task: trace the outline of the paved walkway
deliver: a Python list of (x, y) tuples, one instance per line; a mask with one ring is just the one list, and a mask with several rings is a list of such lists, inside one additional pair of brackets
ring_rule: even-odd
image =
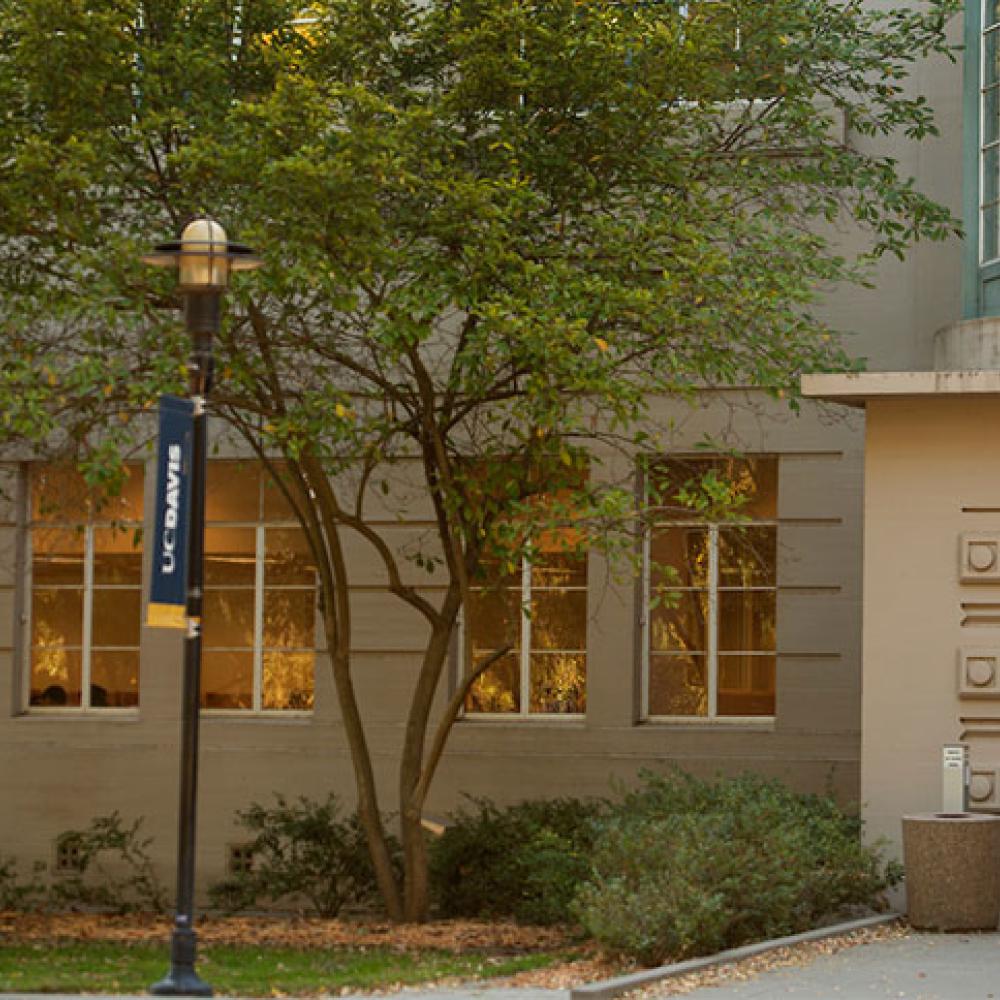
[[(807, 966), (773, 970), (748, 979), (702, 988), (684, 995), (692, 1000), (781, 1000), (786, 997), (809, 1000), (1000, 1000), (1000, 933), (943, 935), (915, 934), (846, 949), (834, 955), (820, 957)], [(441, 990), (408, 990), (396, 995), (399, 1000), (568, 1000), (568, 991), (559, 990), (476, 987)], [(0, 1000), (39, 1000), (39, 994), (0, 994)], [(78, 998), (48, 994), (44, 1000), (74, 1000)], [(670, 992), (667, 982), (653, 988), (665, 996)]]

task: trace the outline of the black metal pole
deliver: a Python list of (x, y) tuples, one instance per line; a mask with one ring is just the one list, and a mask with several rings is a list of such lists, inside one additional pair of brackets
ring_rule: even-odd
[(171, 941), (171, 963), (168, 975), (150, 988), (151, 994), (169, 996), (212, 996), (212, 988), (199, 977), (194, 968), (196, 956), (196, 933), (194, 929), (194, 902), (201, 654), (201, 626), (203, 602), (205, 495), (207, 443), (205, 407), (213, 376), (212, 336), (218, 329), (220, 292), (188, 293), (185, 302), (186, 325), (195, 342), (190, 364), (190, 394), (194, 403), (190, 522), (188, 544), (188, 579), (186, 601), (187, 630), (184, 642), (184, 660), (176, 912)]

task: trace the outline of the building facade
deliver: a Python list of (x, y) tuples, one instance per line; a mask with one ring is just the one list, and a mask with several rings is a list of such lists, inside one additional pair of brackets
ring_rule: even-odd
[[(493, 647), (501, 620), (516, 622), (514, 648), (476, 687), (452, 735), (430, 799), (429, 812), (440, 818), (467, 792), (505, 802), (540, 796), (609, 794), (615, 781), (632, 782), (640, 769), (677, 765), (703, 776), (754, 770), (803, 790), (832, 791), (848, 806), (862, 802), (862, 609), (865, 413), (816, 400), (796, 414), (771, 397), (735, 390), (703, 393), (697, 404), (661, 400), (652, 407), (657, 421), (675, 426), (672, 450), (655, 469), (628, 469), (609, 457), (610, 472), (633, 476), (637, 490), (711, 461), (693, 449), (709, 433), (747, 456), (729, 467), (748, 497), (739, 524), (677, 520), (665, 513), (641, 539), (642, 573), (622, 583), (596, 554), (570, 561), (556, 549), (504, 576), (500, 589), (476, 595), (453, 642), (452, 673), (456, 679), (465, 655)], [(128, 819), (143, 816), (155, 858), (168, 872), (174, 858), (182, 643), (177, 633), (143, 625), (150, 567), (137, 527), (150, 528), (153, 464), (136, 464), (116, 510), (94, 508), (77, 481), (41, 464), (8, 465), (0, 525), (0, 850), (25, 864), (53, 861), (58, 834), (116, 809)], [(316, 577), (293, 519), (257, 465), (228, 452), (224, 440), (209, 472), (198, 874), (205, 885), (224, 875), (240, 836), (233, 813), (273, 794), (323, 796), (329, 790), (352, 802), (354, 782), (316, 611)], [(961, 316), (992, 310), (1000, 179), (1000, 113), (993, 104), (994, 5), (972, 0), (965, 25), (976, 41), (964, 92), (962, 63), (920, 62), (907, 86), (929, 98), (942, 128), (939, 138), (887, 148), (927, 194), (959, 213), (971, 197), (982, 246), (970, 269), (968, 241), (916, 246), (905, 261), (882, 261), (871, 289), (839, 290), (828, 297), (825, 317), (837, 328), (856, 332), (848, 346), (876, 372), (929, 369), (934, 333)], [(385, 578), (359, 547), (356, 558), (354, 671), (385, 809), (395, 808), (396, 763), (426, 628), (388, 592)], [(382, 526), (401, 550), (422, 535), (432, 516), (416, 496), (404, 521), (386, 511)], [(676, 607), (657, 602), (657, 564), (674, 566), (681, 581)], [(846, 130), (846, 142), (871, 142)]]

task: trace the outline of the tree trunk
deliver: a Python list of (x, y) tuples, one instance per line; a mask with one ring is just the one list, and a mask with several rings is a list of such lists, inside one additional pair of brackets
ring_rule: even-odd
[(404, 859), (404, 910), (406, 921), (425, 922), (430, 914), (428, 855), (422, 821), (425, 793), (420, 792), (428, 723), (434, 696), (438, 688), (442, 671), (447, 658), (457, 602), (453, 593), (447, 598), (444, 619), (433, 629), (426, 648), (409, 715), (399, 771), (400, 817)]

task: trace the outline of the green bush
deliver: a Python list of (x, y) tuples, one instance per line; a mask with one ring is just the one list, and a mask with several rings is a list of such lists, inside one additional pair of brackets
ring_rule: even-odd
[(114, 811), (110, 815), (94, 818), (86, 829), (65, 831), (58, 839), (59, 850), (75, 859), (72, 870), (55, 878), (49, 888), (49, 905), (55, 908), (74, 907), (105, 909), (123, 913), (144, 910), (163, 911), (166, 903), (164, 891), (155, 873), (147, 850), (153, 839), (140, 837), (140, 829), (144, 820), (140, 817), (127, 827), (118, 812)]
[(431, 846), (431, 873), (437, 906), (442, 916), (511, 917), (523, 923), (550, 924), (570, 920), (569, 906), (579, 887), (589, 874), (589, 855), (598, 819), (607, 813), (607, 804), (599, 800), (562, 799), (527, 801), (502, 810), (488, 800), (468, 798), (467, 807), (452, 815), (445, 833)]
[(593, 849), (593, 875), (578, 895), (572, 910), (589, 933), (609, 952), (652, 964), (708, 953), (754, 941), (810, 929), (854, 906), (878, 906), (882, 892), (899, 878), (899, 867), (882, 863), (878, 850), (861, 844), (859, 820), (842, 812), (830, 798), (794, 793), (778, 782), (752, 776), (706, 783), (680, 773), (656, 776), (646, 773), (642, 789), (628, 795), (607, 822)]
[(37, 878), (46, 870), (44, 864), (36, 864), (34, 871), (35, 879), (25, 882), (20, 879), (16, 859), (5, 855), (0, 855), (0, 911), (29, 910), (37, 909), (45, 904), (46, 888)]
[[(236, 813), (239, 824), (254, 835), (250, 845), (253, 861), (250, 871), (238, 873), (209, 889), (210, 897), (216, 906), (230, 912), (272, 904), (299, 906), (304, 901), (321, 917), (336, 917), (346, 905), (367, 905), (376, 901), (378, 894), (375, 876), (363, 830), (356, 815), (341, 819), (338, 799), (331, 794), (324, 803), (302, 797), (290, 804), (282, 795), (276, 795), (276, 804), (269, 808), (254, 803), (247, 810)], [(391, 848), (399, 859), (398, 843), (390, 839)]]

